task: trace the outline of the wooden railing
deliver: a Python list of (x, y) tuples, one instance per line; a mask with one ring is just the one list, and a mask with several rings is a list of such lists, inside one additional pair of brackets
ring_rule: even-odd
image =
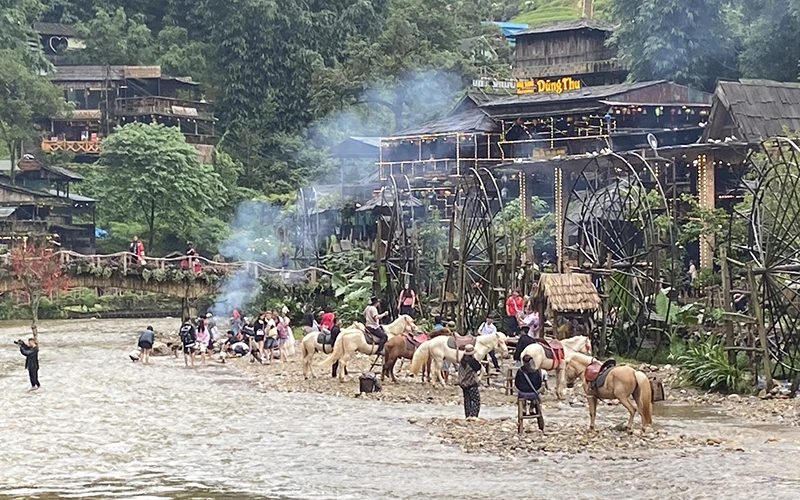
[(100, 141), (76, 141), (58, 140), (54, 141), (48, 140), (43, 140), (41, 144), (41, 149), (45, 152), (68, 151), (75, 153), (84, 153), (99, 154), (101, 145)]
[[(226, 262), (218, 262), (199, 256), (183, 256), (167, 258), (144, 257), (145, 264), (139, 264), (136, 256), (129, 252), (122, 252), (111, 254), (97, 254), (89, 255), (66, 250), (53, 253), (54, 257), (60, 260), (61, 264), (66, 267), (71, 263), (78, 262), (90, 263), (99, 266), (112, 266), (122, 268), (126, 273), (128, 269), (156, 269), (179, 268), (193, 271), (198, 263), (200, 271), (210, 271), (220, 274), (226, 274), (235, 273), (243, 270), (256, 277), (267, 275), (298, 276), (303, 275), (332, 275), (329, 271), (315, 267), (308, 267), (300, 269), (283, 269), (270, 266), (260, 262), (248, 261)], [(9, 254), (4, 254), (0, 259), (0, 264), (7, 266), (9, 262)]]

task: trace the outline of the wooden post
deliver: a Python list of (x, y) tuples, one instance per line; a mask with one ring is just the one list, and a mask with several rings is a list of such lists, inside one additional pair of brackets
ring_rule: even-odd
[[(722, 279), (722, 305), (724, 310), (729, 313), (733, 311), (732, 302), (730, 276), (727, 259), (727, 249), (721, 246), (720, 251), (720, 259)], [(726, 342), (726, 347), (730, 348), (734, 347), (735, 342), (734, 333), (734, 326), (732, 320), (725, 320)], [(728, 352), (728, 361), (732, 366), (736, 361), (736, 353), (732, 348)]]
[[(715, 209), (715, 178), (714, 157), (703, 154), (698, 157), (697, 162), (697, 170), (699, 202), (702, 207), (711, 209)], [(699, 267), (703, 269), (713, 269), (713, 249), (715, 245), (715, 238), (714, 234), (704, 234), (700, 236), (700, 252)]]
[(554, 167), (554, 213), (556, 226), (555, 231), (556, 247), (555, 252), (556, 254), (557, 272), (561, 272), (564, 258), (564, 243), (563, 241), (564, 217), (566, 210), (566, 204), (563, 195), (564, 185), (563, 172), (560, 167)]
[(748, 264), (747, 274), (751, 295), (751, 304), (756, 321), (756, 326), (758, 330), (759, 339), (763, 351), (762, 356), (762, 361), (766, 385), (766, 390), (770, 391), (773, 385), (769, 347), (767, 341), (763, 314), (759, 300), (757, 284), (752, 268), (752, 264)]

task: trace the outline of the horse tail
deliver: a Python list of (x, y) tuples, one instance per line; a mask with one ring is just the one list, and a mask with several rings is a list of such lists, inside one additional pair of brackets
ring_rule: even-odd
[(652, 395), (650, 382), (645, 373), (638, 370), (634, 372), (637, 385), (633, 395), (642, 418), (642, 426), (652, 424)]
[(409, 369), (410, 373), (417, 375), (422, 368), (427, 365), (430, 355), (430, 342), (426, 341), (421, 344), (417, 349), (414, 354), (412, 358), (412, 362)]
[(332, 350), (331, 354), (329, 355), (317, 365), (321, 367), (331, 366), (342, 358), (344, 354), (344, 335), (340, 334), (337, 338)]

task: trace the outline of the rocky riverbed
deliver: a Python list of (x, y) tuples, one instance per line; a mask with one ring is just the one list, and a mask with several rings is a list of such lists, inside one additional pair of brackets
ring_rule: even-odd
[(589, 431), (586, 422), (546, 421), (545, 432), (541, 432), (533, 421), (526, 421), (523, 433), (518, 434), (516, 418), (464, 419), (433, 418), (419, 420), (411, 418), (410, 423), (424, 426), (444, 443), (459, 446), (462, 451), (469, 453), (490, 453), (506, 458), (522, 458), (535, 456), (534, 461), (555, 454), (588, 454), (591, 458), (621, 460), (628, 459), (645, 459), (644, 451), (678, 449), (687, 454), (696, 453), (700, 448), (715, 447), (725, 451), (744, 451), (742, 447), (716, 436), (703, 437), (651, 429), (643, 433), (638, 428), (630, 435), (619, 426), (598, 426), (597, 431)]

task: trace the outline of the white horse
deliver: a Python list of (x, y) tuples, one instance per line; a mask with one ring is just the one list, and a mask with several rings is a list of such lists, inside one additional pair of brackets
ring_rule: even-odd
[(548, 359), (545, 354), (545, 350), (541, 344), (537, 343), (532, 344), (526, 347), (520, 355), (520, 359), (527, 355), (531, 357), (533, 365), (537, 368), (549, 371), (556, 370), (556, 394), (559, 400), (563, 398), (563, 391), (566, 385), (566, 369), (569, 361), (573, 353), (578, 352), (589, 355), (591, 355), (591, 342), (589, 338), (585, 336), (576, 336), (571, 338), (560, 340), (564, 350), (564, 359), (558, 362), (553, 359)]
[[(378, 344), (368, 344), (365, 338), (363, 331), (352, 331), (342, 331), (337, 338), (331, 354), (321, 361), (318, 366), (324, 367), (331, 366), (338, 361), (339, 363), (337, 373), (340, 381), (344, 381), (344, 374), (347, 363), (359, 352), (368, 355), (373, 355), (377, 353)], [(387, 342), (395, 336), (409, 332), (416, 332), (417, 328), (412, 317), (405, 315), (400, 315), (397, 319), (388, 325), (384, 325), (383, 328), (387, 336)]]
[[(436, 374), (437, 383), (445, 384), (441, 373), (443, 360), (445, 359), (457, 365), (462, 356), (462, 352), (448, 346), (449, 336), (443, 336), (434, 338), (422, 343), (417, 349), (413, 357), (409, 371), (416, 376), (430, 358), (432, 365), (431, 372)], [(474, 341), (474, 359), (483, 360), (491, 350), (498, 350), (503, 357), (508, 356), (507, 336), (499, 331), (493, 334), (477, 336)]]
[[(334, 348), (330, 345), (331, 352), (326, 353), (324, 349), (324, 345), (319, 343), (318, 338), (321, 332), (310, 332), (304, 336), (300, 343), (302, 356), (304, 378), (308, 379), (310, 377), (317, 378), (313, 371), (312, 362), (315, 353), (319, 352), (325, 354), (330, 354)], [(365, 331), (365, 327), (362, 323), (354, 322), (350, 327), (341, 330), (338, 337), (346, 334), (360, 332), (362, 335)]]

